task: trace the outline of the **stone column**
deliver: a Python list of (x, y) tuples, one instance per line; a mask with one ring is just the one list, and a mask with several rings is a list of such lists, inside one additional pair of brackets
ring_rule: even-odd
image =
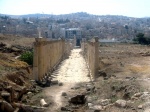
[(37, 52), (38, 50), (37, 56), (38, 54), (38, 81), (41, 81), (43, 77), (44, 73), (44, 68), (43, 70), (44, 66), (44, 59), (43, 46), (44, 44), (45, 38), (36, 38), (36, 42), (38, 46)]
[(95, 76), (94, 74), (94, 78), (96, 78), (98, 73), (99, 65), (99, 41), (98, 37), (95, 37), (95, 44), (94, 42), (95, 46), (95, 49), (94, 47), (95, 51), (95, 55), (94, 53), (95, 57), (94, 62), (95, 60), (94, 67), (95, 70), (94, 71)]
[(62, 59), (66, 58), (65, 57), (65, 41), (66, 40), (62, 39)]
[(39, 76), (38, 71), (38, 49), (39, 49), (37, 44), (38, 43), (34, 42), (34, 46), (33, 47), (34, 51), (33, 54), (34, 52), (33, 57), (33, 75), (35, 80), (38, 81), (38, 74)]

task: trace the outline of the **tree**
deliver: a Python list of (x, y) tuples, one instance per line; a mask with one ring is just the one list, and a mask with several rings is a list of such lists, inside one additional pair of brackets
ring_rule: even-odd
[(145, 37), (143, 33), (139, 33), (135, 36), (137, 37), (132, 40), (135, 41), (140, 44), (145, 45), (149, 45), (150, 43), (150, 38), (146, 37)]
[(141, 38), (145, 37), (144, 36), (144, 34), (142, 33), (138, 33), (136, 36), (136, 37)]

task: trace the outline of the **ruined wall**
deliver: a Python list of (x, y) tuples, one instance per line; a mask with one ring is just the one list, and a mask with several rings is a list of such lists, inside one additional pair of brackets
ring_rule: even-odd
[(69, 43), (67, 42), (66, 44), (65, 40), (46, 40), (46, 38), (36, 38), (34, 44), (34, 51), (33, 68), (33, 74), (36, 81), (40, 81), (44, 78), (45, 74), (52, 71), (55, 67), (65, 56), (69, 55), (71, 49)]
[(82, 41), (81, 46), (81, 48), (83, 52), (83, 54), (88, 64), (88, 68), (89, 66), (91, 76), (95, 79), (97, 75), (99, 67), (99, 45), (98, 38), (97, 37), (93, 38), (91, 41), (84, 41), (86, 40)]

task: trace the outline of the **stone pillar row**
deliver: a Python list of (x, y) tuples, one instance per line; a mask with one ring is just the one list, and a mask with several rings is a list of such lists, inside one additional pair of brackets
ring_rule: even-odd
[(82, 51), (86, 60), (88, 64), (89, 70), (90, 68), (90, 73), (93, 79), (95, 79), (97, 77), (99, 66), (99, 44), (98, 37), (94, 37), (91, 41), (85, 41), (85, 38), (82, 42), (81, 45)]
[(46, 74), (53, 71), (53, 70), (66, 55), (71, 49), (69, 49), (69, 43), (65, 43), (65, 40), (61, 39), (62, 40), (46, 40), (46, 38), (36, 38), (34, 44), (34, 48), (33, 46), (34, 50), (33, 63), (33, 74), (35, 78), (36, 81), (42, 81), (43, 77), (44, 78)]

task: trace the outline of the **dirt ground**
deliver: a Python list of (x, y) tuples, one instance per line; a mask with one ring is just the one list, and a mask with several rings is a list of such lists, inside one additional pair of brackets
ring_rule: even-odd
[(100, 64), (100, 69), (99, 73), (100, 77), (96, 79), (95, 85), (97, 89), (97, 93), (92, 96), (97, 96), (97, 99), (111, 99), (112, 103), (119, 99), (122, 99), (128, 101), (132, 101), (132, 104), (127, 108), (118, 108), (114, 106), (110, 106), (110, 107), (105, 109), (104, 112), (150, 112), (149, 107), (140, 109), (138, 107), (139, 105), (144, 103), (145, 102), (149, 102), (149, 97), (145, 98), (147, 99), (146, 101), (142, 99), (132, 100), (132, 96), (136, 93), (146, 92), (150, 92), (150, 79), (149, 81), (150, 75), (150, 46), (146, 46), (133, 44), (129, 44), (111, 43), (102, 43), (100, 46), (100, 52), (99, 56)]
[(144, 78), (145, 77), (149, 77), (149, 73), (150, 69), (149, 70), (150, 64), (149, 65), (150, 57), (149, 59), (150, 53), (150, 51), (149, 46), (145, 46), (132, 44), (102, 44), (100, 48), (100, 70), (105, 70), (105, 72), (109, 72), (110, 75), (115, 75), (118, 77), (125, 77), (129, 76), (131, 77), (132, 75), (136, 77)]

